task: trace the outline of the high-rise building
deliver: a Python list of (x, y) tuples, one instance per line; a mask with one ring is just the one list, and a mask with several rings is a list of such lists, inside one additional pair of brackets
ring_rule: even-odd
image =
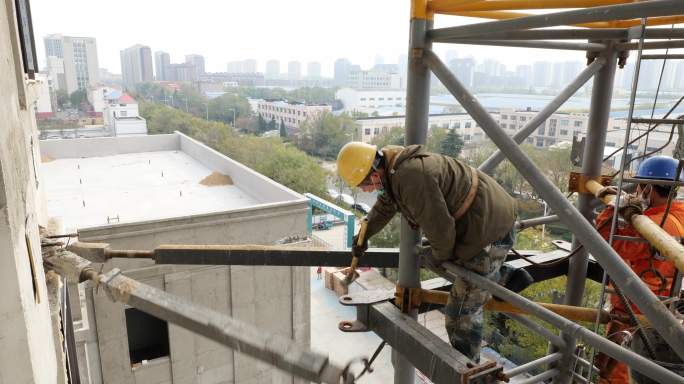
[(196, 77), (198, 78), (205, 73), (205, 61), (204, 56), (196, 54), (185, 55), (185, 63), (191, 64), (195, 66)]
[(339, 58), (334, 63), (334, 80), (335, 84), (339, 85), (346, 84), (348, 80), (349, 75), (352, 65), (348, 59), (344, 58)]
[(307, 78), (309, 79), (316, 80), (321, 78), (321, 64), (318, 62), (309, 62), (307, 65)]
[(460, 81), (464, 85), (468, 87), (474, 86), (473, 85), (475, 66), (475, 60), (472, 58), (458, 58), (451, 61), (448, 66), (455, 75)]
[(256, 73), (257, 71), (257, 63), (255, 59), (247, 59), (243, 61), (243, 72), (246, 73)]
[(301, 63), (298, 61), (290, 61), (292, 62), (288, 62), (288, 80), (292, 81), (296, 81), (301, 79)]
[(552, 64), (549, 62), (534, 62), (533, 67), (533, 86), (538, 87), (547, 87), (551, 85), (553, 73), (552, 70)]
[(257, 73), (256, 66), (256, 60), (252, 59), (248, 59), (246, 60), (241, 60), (228, 62), (226, 69), (227, 73)]
[(566, 85), (573, 81), (579, 74), (582, 70), (582, 66), (583, 66), (582, 62), (576, 61), (565, 61), (563, 67), (563, 72), (561, 82), (564, 85)]
[(280, 74), (280, 62), (277, 60), (273, 59), (266, 62), (265, 78), (269, 79), (275, 79), (279, 78)]
[(170, 64), (165, 68), (165, 72), (167, 77), (166, 80), (172, 81), (183, 82), (193, 82), (198, 79), (196, 66), (191, 63), (182, 63), (178, 64)]
[(150, 47), (138, 44), (125, 49), (120, 52), (121, 60), (123, 86), (129, 88), (133, 88), (136, 84), (144, 82), (149, 82), (153, 80), (153, 73), (152, 56)]
[(157, 51), (155, 54), (155, 68), (156, 80), (160, 81), (169, 80), (169, 76), (167, 72), (167, 68), (170, 64), (170, 56), (167, 52)]
[(516, 76), (521, 79), (522, 84), (526, 88), (531, 86), (532, 84), (532, 66), (528, 65), (520, 65), (516, 66)]
[(99, 66), (98, 62), (96, 40), (90, 37), (77, 37), (63, 36), (59, 34), (48, 35), (44, 38), (46, 54), (48, 66), (48, 74), (54, 79), (54, 83), (57, 89), (64, 89), (68, 93), (72, 93), (79, 89), (86, 89), (99, 83)]

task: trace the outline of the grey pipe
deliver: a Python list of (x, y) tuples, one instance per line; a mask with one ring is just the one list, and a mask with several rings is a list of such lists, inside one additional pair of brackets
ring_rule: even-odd
[(543, 337), (561, 350), (566, 348), (567, 344), (561, 337), (555, 334), (543, 326), (522, 315), (510, 313), (503, 313), (508, 317), (518, 322), (529, 329)]
[(440, 42), (457, 44), (476, 45), (502, 46), (505, 47), (520, 47), (546, 49), (565, 50), (592, 51), (602, 51), (607, 47), (603, 44), (591, 43), (565, 42), (547, 41), (507, 40), (475, 40), (447, 39)]
[[(586, 68), (550, 102), (539, 112), (518, 132), (512, 137), (517, 144), (521, 143), (550, 117), (554, 113), (606, 64), (605, 59), (599, 58), (593, 62)], [(500, 162), (504, 160), (505, 156), (501, 150), (498, 150), (493, 154), (479, 166), (479, 170), (491, 174)]]
[(518, 375), (529, 371), (535, 368), (558, 360), (562, 358), (562, 353), (554, 353), (518, 366), (507, 371), (504, 371), (504, 375), (509, 378), (513, 377)]
[(632, 368), (664, 384), (684, 383), (684, 378), (633, 352), (624, 348), (557, 314), (520, 295), (519, 295), (476, 273), (448, 262), (441, 265), (452, 279), (461, 278), (481, 288), (527, 312), (534, 315), (556, 327), (577, 339), (581, 339), (587, 344), (628, 365)]
[(424, 59), (436, 75), (507, 157), (523, 176), (560, 217), (563, 221), (614, 280), (647, 317), (650, 322), (664, 338), (678, 355), (684, 357), (684, 328), (662, 302), (642, 283), (637, 275), (623, 262), (619, 256), (595, 230), (592, 226), (534, 164), (531, 160), (498, 125), (479, 103), (475, 97), (460, 83), (433, 52), (426, 50)]
[(559, 215), (548, 215), (550, 216), (545, 216), (524, 220), (517, 221), (515, 224), (515, 228), (518, 230), (522, 230), (528, 228), (540, 225), (554, 223), (560, 221)]
[(684, 3), (680, 0), (658, 0), (639, 3), (614, 5), (594, 7), (569, 11), (522, 17), (513, 19), (493, 21), (448, 28), (443, 28), (437, 31), (433, 31), (432, 35), (437, 38), (465, 38), (485, 34), (493, 31), (502, 32), (559, 26), (601, 21), (607, 21), (684, 14)]

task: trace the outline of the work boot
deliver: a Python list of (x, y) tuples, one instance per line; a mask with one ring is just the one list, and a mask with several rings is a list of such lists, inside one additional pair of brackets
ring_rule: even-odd
[(499, 284), (500, 285), (516, 293), (518, 293), (522, 291), (534, 282), (533, 277), (523, 268), (516, 268), (507, 263), (503, 263), (499, 271), (500, 275)]

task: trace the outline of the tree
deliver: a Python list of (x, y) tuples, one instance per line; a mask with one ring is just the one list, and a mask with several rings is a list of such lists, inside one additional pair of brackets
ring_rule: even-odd
[(454, 158), (457, 158), (460, 154), (463, 148), (464, 143), (460, 135), (456, 133), (454, 129), (449, 129), (446, 136), (440, 145), (440, 153)]
[(389, 131), (383, 134), (374, 137), (372, 143), (378, 146), (378, 149), (388, 145), (404, 145), (404, 127), (392, 127)]
[(55, 98), (57, 106), (59, 110), (64, 110), (67, 104), (70, 102), (68, 93), (64, 89), (60, 89), (55, 91)]
[(234, 118), (238, 118), (241, 116), (248, 116), (251, 110), (248, 100), (241, 96), (230, 94), (225, 94), (208, 101), (209, 113), (209, 119), (219, 121), (233, 125), (235, 123)]
[(287, 131), (285, 126), (284, 119), (281, 119), (280, 130), (280, 137), (282, 138), (286, 138), (287, 136)]
[(300, 124), (299, 131), (299, 140), (296, 141), (299, 148), (312, 155), (323, 158), (330, 159), (336, 158), (337, 154), (343, 145), (348, 142), (356, 125), (355, 121), (345, 114), (338, 116), (333, 115), (332, 113), (327, 112), (317, 115), (315, 118), (306, 120)]
[(268, 124), (267, 129), (268, 131), (275, 130), (276, 128), (276, 122), (274, 117), (273, 116), (271, 120)]
[(267, 123), (266, 121), (260, 113), (258, 115), (258, 122), (256, 134), (257, 133), (265, 132), (267, 129)]
[(69, 97), (70, 105), (71, 103), (72, 108), (79, 108), (77, 109), (85, 110), (89, 104), (87, 98), (87, 91), (84, 89), (78, 89), (72, 93)]

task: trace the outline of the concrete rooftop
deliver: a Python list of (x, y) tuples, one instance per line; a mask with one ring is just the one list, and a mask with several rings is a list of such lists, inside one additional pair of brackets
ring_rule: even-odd
[(48, 216), (61, 219), (64, 229), (70, 232), (80, 228), (110, 224), (152, 220), (223, 211), (246, 207), (257, 204), (256, 200), (235, 185), (204, 186), (199, 182), (214, 172), (180, 150), (154, 152), (132, 153), (98, 157), (58, 159), (41, 164), (47, 195)]

